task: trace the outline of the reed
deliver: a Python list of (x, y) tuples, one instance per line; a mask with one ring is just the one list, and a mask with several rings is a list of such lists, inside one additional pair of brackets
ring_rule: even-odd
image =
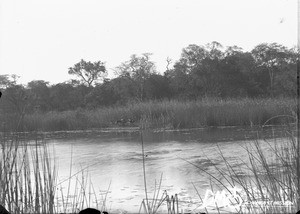
[[(233, 212), (244, 213), (296, 213), (300, 208), (300, 185), (299, 181), (300, 175), (300, 163), (299, 142), (295, 136), (295, 131), (285, 130), (286, 135), (280, 139), (264, 140), (257, 140), (245, 147), (248, 155), (248, 161), (244, 159), (234, 163), (230, 161), (230, 157), (225, 157), (220, 148), (219, 149), (220, 158), (224, 161), (226, 168), (222, 169), (215, 166), (215, 169), (219, 172), (219, 176), (213, 176), (206, 170), (192, 163), (191, 164), (207, 174), (214, 182), (214, 186), (219, 189), (223, 189), (222, 196), (223, 201), (227, 198), (231, 199), (227, 207), (235, 208)], [(214, 204), (206, 205), (201, 208), (205, 208), (207, 213), (207, 208), (212, 208), (221, 212), (224, 207)], [(213, 194), (213, 188), (210, 192), (216, 203), (216, 194)], [(267, 150), (262, 148), (262, 144), (267, 144)], [(234, 203), (239, 205), (234, 207)]]
[(78, 211), (86, 207), (95, 206), (98, 208), (106, 209), (106, 198), (97, 198), (97, 194), (94, 189), (86, 168), (74, 173), (72, 170), (72, 160), (71, 160), (69, 176), (64, 180), (60, 182), (57, 173), (57, 165), (44, 139), (38, 137), (34, 140), (27, 139), (25, 134), (17, 133), (1, 132), (0, 169), (0, 204), (4, 206), (10, 213), (18, 214), (33, 213), (51, 214), (54, 213), (78, 213)]
[(36, 140), (33, 145), (29, 145), (18, 139), (13, 139), (3, 135), (1, 140), (0, 167), (0, 181), (1, 185), (0, 194), (1, 204), (7, 208), (12, 213), (55, 213), (55, 202), (54, 198), (55, 192), (55, 185), (57, 177), (55, 172), (56, 168), (51, 160), (47, 147), (43, 146), (43, 142)]
[[(124, 106), (120, 106), (92, 109), (79, 109), (75, 111), (54, 112), (42, 113), (36, 113), (24, 116), (24, 129), (28, 131), (37, 130), (48, 131), (71, 130), (83, 130), (95, 128), (117, 127), (116, 121), (122, 118), (127, 119), (131, 119), (135, 121), (134, 123), (126, 126), (139, 126), (139, 121), (146, 117), (150, 128), (165, 128), (169, 129), (188, 128), (215, 126), (245, 126), (262, 125), (270, 118), (280, 115), (286, 115), (293, 116), (297, 110), (297, 103), (296, 99), (285, 98), (263, 99), (250, 99), (246, 98), (240, 99), (226, 99), (206, 98), (204, 99), (184, 102), (175, 100), (153, 101), (135, 103), (131, 103)], [(268, 122), (273, 125), (294, 122), (293, 119), (286, 117), (278, 117)]]

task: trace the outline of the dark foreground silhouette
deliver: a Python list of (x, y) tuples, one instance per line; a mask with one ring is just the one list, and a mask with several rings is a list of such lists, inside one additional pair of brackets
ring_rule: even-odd
[[(79, 214), (107, 214), (109, 213), (105, 211), (101, 212), (99, 210), (92, 208), (87, 208), (85, 209), (80, 211)], [(0, 206), (0, 214), (10, 214), (1, 204)]]
[(92, 208), (87, 208), (85, 209), (80, 211), (79, 214), (109, 214), (105, 211), (101, 212), (99, 210)]
[[(1, 204), (0, 206), (0, 214), (10, 214)], [(1, 92), (0, 91), (0, 93), (1, 93)]]

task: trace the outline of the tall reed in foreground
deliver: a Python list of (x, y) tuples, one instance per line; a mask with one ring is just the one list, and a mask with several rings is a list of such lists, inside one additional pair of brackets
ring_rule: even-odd
[(49, 152), (46, 146), (42, 146), (44, 142), (36, 140), (33, 145), (29, 145), (19, 139), (6, 136), (5, 135), (1, 141), (0, 166), (0, 182), (1, 186), (0, 193), (0, 203), (8, 209), (12, 213), (55, 213), (55, 198), (56, 170), (55, 166), (49, 155)]
[[(285, 136), (281, 139), (261, 140), (255, 141), (245, 148), (248, 155), (248, 163), (243, 158), (237, 163), (231, 163), (229, 157), (225, 157), (219, 148), (220, 155), (226, 166), (226, 170), (214, 166), (221, 176), (213, 176), (207, 171), (192, 163), (196, 167), (211, 176), (215, 187), (225, 190), (221, 193), (215, 194), (212, 189), (211, 192), (214, 204), (208, 205), (206, 199), (206, 204), (203, 208), (209, 208), (215, 212), (221, 212), (222, 210), (234, 207), (234, 212), (241, 213), (296, 213), (300, 208), (300, 186), (299, 181), (300, 175), (299, 162), (300, 164), (299, 141), (292, 131), (287, 131)], [(216, 197), (221, 195), (219, 199), (224, 201), (229, 198), (227, 206), (219, 206), (220, 202)], [(262, 144), (268, 144), (268, 151), (262, 150)]]
[(43, 139), (28, 140), (24, 134), (14, 133), (14, 134), (3, 132), (1, 135), (0, 166), (0, 204), (4, 206), (8, 211), (15, 214), (36, 213), (48, 214), (61, 213), (76, 213), (80, 210), (88, 206), (96, 206), (99, 208), (106, 209), (105, 199), (98, 199), (95, 191), (87, 173), (85, 168), (77, 172), (73, 173), (72, 168), (72, 160), (70, 166), (70, 174), (65, 180), (59, 181), (57, 166), (52, 155)]

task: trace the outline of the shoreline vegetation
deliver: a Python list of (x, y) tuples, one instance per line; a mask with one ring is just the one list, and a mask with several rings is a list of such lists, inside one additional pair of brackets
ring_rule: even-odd
[(100, 61), (93, 62), (82, 59), (66, 71), (75, 78), (56, 84), (51, 84), (44, 80), (33, 80), (25, 84), (18, 84), (18, 75), (0, 74), (0, 89), (3, 94), (0, 104), (0, 122), (6, 122), (5, 127), (14, 131), (36, 131), (83, 130), (97, 128), (146, 125), (150, 128), (161, 128), (176, 129), (215, 126), (245, 126), (262, 125), (271, 118), (270, 124), (279, 124), (288, 117), (293, 115), (296, 110), (297, 88), (297, 73), (298, 51), (296, 47), (289, 48), (277, 43), (260, 43), (250, 51), (245, 51), (236, 45), (225, 47), (216, 41), (203, 45), (191, 44), (183, 48), (179, 60), (166, 59), (166, 70), (158, 71), (151, 57), (152, 53), (132, 54), (129, 59), (113, 69), (116, 77), (108, 78), (108, 71), (104, 62)]
[(80, 109), (60, 112), (56, 111), (43, 113), (37, 112), (30, 114), (25, 114), (21, 117), (13, 114), (1, 115), (1, 119), (7, 130), (16, 130), (13, 128), (19, 126), (18, 131), (60, 131), (85, 130), (107, 128), (121, 128), (140, 127), (143, 123), (143, 128), (156, 129), (176, 129), (197, 128), (227, 126), (252, 126), (275, 125), (289, 123), (295, 123), (295, 117), (297, 110), (297, 100), (293, 98), (267, 98), (251, 99), (249, 98), (231, 99), (206, 98), (201, 100), (185, 101), (170, 100), (141, 102), (131, 103), (123, 106), (99, 108), (95, 109)]

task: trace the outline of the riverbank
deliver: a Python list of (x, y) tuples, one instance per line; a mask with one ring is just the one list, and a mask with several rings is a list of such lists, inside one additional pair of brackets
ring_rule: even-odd
[[(246, 98), (240, 99), (217, 99), (208, 98), (204, 99), (191, 101), (179, 101), (175, 100), (167, 101), (152, 101), (136, 103), (131, 103), (124, 106), (109, 107), (94, 109), (80, 109), (72, 111), (38, 113), (25, 115), (22, 123), (23, 131), (34, 131), (32, 130), (46, 131), (88, 130), (87, 129), (116, 127), (120, 128), (127, 127), (139, 127), (142, 125), (147, 128), (157, 128), (176, 129), (225, 126), (248, 126), (275, 125), (285, 123), (293, 123), (294, 119), (292, 118), (296, 111), (297, 107), (297, 100), (290, 98), (272, 98), (250, 99)], [(11, 121), (17, 121), (6, 118), (6, 127), (16, 127), (16, 124), (11, 124)]]

